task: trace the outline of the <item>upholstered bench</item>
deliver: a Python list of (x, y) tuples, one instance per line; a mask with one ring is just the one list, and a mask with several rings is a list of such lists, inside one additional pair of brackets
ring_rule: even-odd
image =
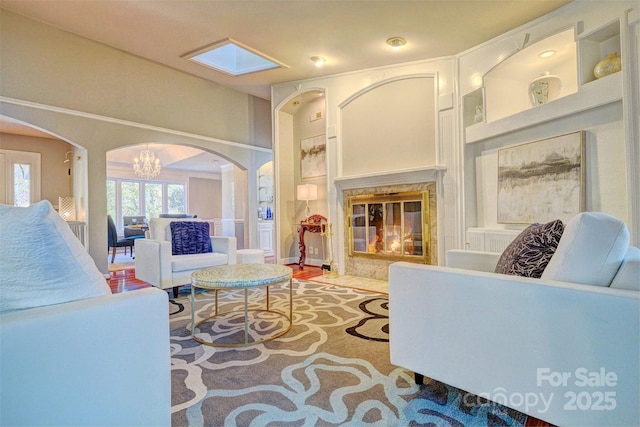
[(239, 249), (236, 251), (237, 257), (237, 264), (260, 264), (264, 263), (264, 250), (260, 249)]

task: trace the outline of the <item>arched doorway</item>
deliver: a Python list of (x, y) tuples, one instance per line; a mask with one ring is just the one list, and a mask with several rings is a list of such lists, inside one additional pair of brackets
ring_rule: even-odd
[[(300, 256), (297, 226), (305, 216), (307, 201), (297, 200), (297, 187), (302, 184), (310, 184), (317, 188), (317, 199), (310, 202), (311, 213), (328, 217), (327, 195), (328, 191), (326, 168), (326, 109), (325, 90), (321, 88), (312, 88), (302, 92), (294, 93), (275, 108), (274, 173), (276, 200), (275, 206), (278, 213), (276, 217), (276, 262), (284, 264), (293, 264), (298, 262)], [(313, 252), (307, 251), (306, 263), (321, 266), (328, 256), (320, 234), (308, 236), (306, 244)], [(305, 143), (311, 143), (315, 152), (321, 152), (312, 170), (305, 170), (304, 153), (306, 152)]]
[[(107, 165), (106, 182), (107, 214), (113, 218), (119, 233), (126, 234), (127, 221), (132, 217), (139, 217), (135, 220), (147, 220), (168, 214), (184, 214), (206, 220), (211, 223), (211, 232), (215, 235), (235, 236), (240, 249), (249, 246), (248, 219), (248, 199), (247, 170), (218, 154), (201, 148), (178, 144), (161, 144), (152, 142), (122, 147), (108, 151), (106, 155)], [(143, 151), (147, 151), (158, 160), (160, 167), (157, 176), (139, 176), (133, 166)]]

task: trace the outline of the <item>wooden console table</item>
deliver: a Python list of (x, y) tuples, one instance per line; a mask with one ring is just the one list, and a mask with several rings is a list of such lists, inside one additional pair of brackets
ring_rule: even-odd
[(324, 216), (318, 215), (312, 215), (305, 220), (304, 220), (298, 225), (299, 243), (300, 255), (299, 264), (300, 270), (303, 270), (306, 257), (306, 246), (304, 242), (304, 236), (305, 232), (316, 233), (324, 233), (326, 228), (327, 220)]

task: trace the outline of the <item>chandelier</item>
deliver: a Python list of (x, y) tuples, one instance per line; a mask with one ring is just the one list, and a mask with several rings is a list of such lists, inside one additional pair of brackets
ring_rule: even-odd
[(135, 158), (133, 166), (134, 173), (138, 176), (142, 178), (149, 179), (158, 176), (161, 170), (161, 166), (160, 161), (152, 151), (148, 150), (148, 146), (147, 149), (141, 151), (139, 157)]

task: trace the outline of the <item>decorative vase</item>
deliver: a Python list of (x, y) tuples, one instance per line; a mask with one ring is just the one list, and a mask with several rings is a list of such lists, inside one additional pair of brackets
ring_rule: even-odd
[(620, 55), (616, 52), (612, 52), (605, 57), (602, 61), (598, 62), (594, 68), (594, 76), (598, 79), (611, 74), (621, 71), (621, 59)]
[(545, 72), (539, 77), (535, 79), (530, 83), (529, 88), (530, 100), (533, 106), (544, 104), (557, 98), (560, 92), (561, 86), (561, 80), (558, 76), (552, 75), (548, 72)]

